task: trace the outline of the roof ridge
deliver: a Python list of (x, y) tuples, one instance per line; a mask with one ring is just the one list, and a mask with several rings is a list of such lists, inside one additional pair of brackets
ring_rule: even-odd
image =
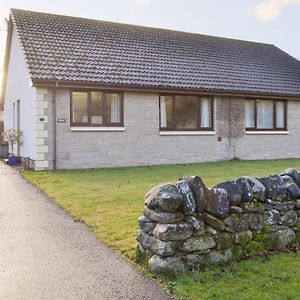
[(206, 34), (191, 32), (180, 30), (170, 29), (157, 27), (140, 25), (127, 23), (117, 22), (112, 21), (102, 20), (91, 18), (82, 17), (60, 14), (52, 13), (37, 11), (27, 10), (23, 9), (11, 8), (10, 11), (13, 16), (13, 11), (25, 12), (44, 15), (53, 16), (63, 17), (65, 18), (81, 20), (97, 22), (98, 23), (113, 25), (121, 25), (135, 28), (146, 29), (156, 31), (169, 32), (194, 36), (206, 37), (218, 39), (232, 41), (236, 41), (246, 43), (264, 45), (277, 47), (274, 44), (262, 42), (253, 41), (227, 37), (218, 36)]

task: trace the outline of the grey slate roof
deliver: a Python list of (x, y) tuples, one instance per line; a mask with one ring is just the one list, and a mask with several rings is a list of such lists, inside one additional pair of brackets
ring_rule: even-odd
[(96, 83), (107, 85), (187, 89), (203, 91), (219, 91), (235, 93), (280, 95), (285, 96), (300, 96), (300, 62), (273, 45), (160, 29), (79, 18), (13, 9), (11, 15), (24, 51), (32, 80), (57, 80)]

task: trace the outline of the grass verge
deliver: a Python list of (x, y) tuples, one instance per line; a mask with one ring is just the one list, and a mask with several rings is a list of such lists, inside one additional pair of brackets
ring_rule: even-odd
[[(279, 172), (289, 167), (300, 169), (300, 159), (288, 159), (286, 160), (252, 161), (241, 161), (237, 160), (222, 162), (195, 164), (158, 166), (110, 169), (72, 170), (47, 171), (39, 172), (30, 171), (24, 172), (23, 176), (43, 190), (56, 203), (63, 208), (76, 219), (85, 223), (95, 235), (101, 241), (130, 260), (134, 260), (136, 243), (135, 234), (137, 227), (137, 217), (143, 213), (143, 199), (146, 192), (155, 185), (161, 182), (173, 181), (184, 175), (196, 175), (201, 176), (207, 186), (211, 187), (216, 184), (233, 178), (245, 175), (254, 176), (262, 176)], [(247, 277), (252, 276), (248, 284), (248, 298), (242, 297), (242, 299), (273, 299), (280, 287), (274, 288), (267, 284), (266, 278), (271, 277), (277, 273), (287, 280), (278, 279), (278, 285), (283, 284), (290, 294), (297, 287), (300, 300), (299, 284), (300, 280), (299, 255), (283, 254), (271, 258), (268, 269), (263, 261), (248, 261), (237, 264), (224, 269), (217, 268), (205, 273), (197, 273), (180, 277), (169, 286), (178, 296), (187, 296), (189, 290), (190, 299), (209, 299), (209, 297), (216, 297), (213, 299), (228, 299), (218, 297), (219, 289), (222, 295), (226, 295), (226, 285), (230, 286), (230, 281), (235, 285), (240, 285), (240, 290), (236, 287), (232, 292), (236, 291), (240, 297), (246, 292), (242, 287), (246, 284)], [(264, 298), (252, 298), (252, 295), (260, 284), (265, 286), (261, 293), (265, 293)], [(281, 258), (292, 268), (285, 268), (280, 262)], [(289, 281), (290, 276), (298, 280), (298, 284)], [(284, 299), (298, 299), (296, 298), (280, 298)], [(299, 268), (293, 269), (294, 264)], [(285, 274), (281, 274), (281, 267)], [(257, 284), (252, 284), (253, 279)]]

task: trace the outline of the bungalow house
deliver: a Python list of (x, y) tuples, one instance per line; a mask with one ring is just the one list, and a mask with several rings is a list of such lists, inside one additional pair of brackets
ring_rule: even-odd
[(37, 169), (114, 167), (142, 165), (184, 163), (222, 160), (237, 157), (241, 159), (270, 159), (300, 157), (300, 62), (273, 45), (232, 39), (94, 20), (12, 9), (9, 21), (1, 99), (4, 103), (4, 128), (17, 127), (24, 131), (24, 141), (20, 148), (20, 156), (32, 158)]

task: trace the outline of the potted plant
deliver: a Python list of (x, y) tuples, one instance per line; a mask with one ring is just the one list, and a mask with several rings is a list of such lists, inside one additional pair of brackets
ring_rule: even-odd
[(19, 162), (19, 157), (15, 155), (14, 150), (14, 146), (22, 144), (23, 131), (13, 128), (12, 128), (4, 131), (3, 136), (3, 141), (7, 143), (9, 147), (10, 154), (8, 160), (8, 164), (12, 166), (14, 166), (18, 164)]

